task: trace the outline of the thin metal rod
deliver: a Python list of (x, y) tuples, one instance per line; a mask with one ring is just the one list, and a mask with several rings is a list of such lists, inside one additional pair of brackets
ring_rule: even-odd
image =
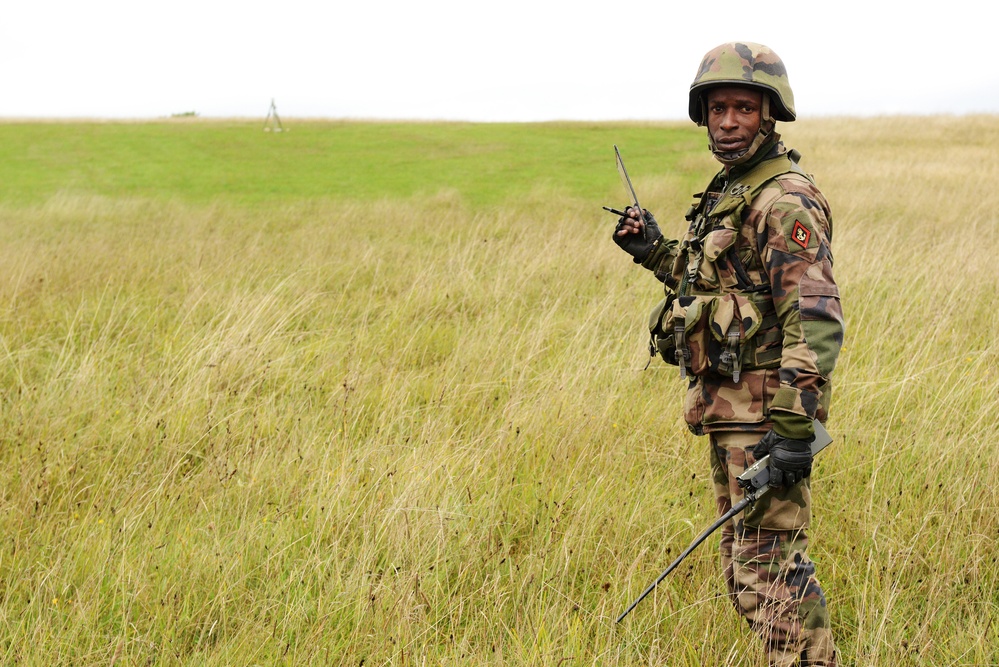
[(753, 500), (747, 496), (728, 511), (692, 542), (690, 546), (680, 554), (678, 558), (617, 618), (616, 623), (619, 623), (677, 567), (685, 558), (716, 530), (742, 511)]

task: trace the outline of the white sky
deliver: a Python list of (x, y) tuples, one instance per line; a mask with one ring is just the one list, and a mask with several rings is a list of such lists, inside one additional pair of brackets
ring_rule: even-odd
[(9, 0), (0, 23), (0, 117), (156, 118), (192, 110), (205, 117), (265, 117), (273, 97), (282, 118), (305, 117), (503, 121), (638, 119), (685, 119), (686, 93), (703, 53), (724, 41), (747, 40), (768, 44), (786, 61), (799, 116), (999, 112), (999, 50), (994, 45), (999, 6), (985, 0), (953, 0), (943, 3), (859, 1), (733, 2), (650, 0), (506, 0), (502, 2), (450, 0)]

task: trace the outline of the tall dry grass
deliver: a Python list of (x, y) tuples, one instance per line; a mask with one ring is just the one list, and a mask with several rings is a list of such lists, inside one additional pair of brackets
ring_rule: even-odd
[[(455, 192), (363, 205), (314, 200), (249, 208), (60, 195), (41, 206), (0, 208), (0, 435), (3, 454), (0, 563), (0, 662), (12, 664), (761, 665), (762, 649), (725, 602), (713, 545), (705, 545), (619, 627), (612, 620), (712, 518), (706, 446), (680, 422), (681, 383), (672, 367), (646, 364), (643, 323), (659, 287), (609, 241), (610, 218), (593, 202), (541, 190), (500, 208), (470, 208)], [(996, 118), (806, 121), (785, 131), (834, 205), (836, 270), (849, 323), (829, 427), (838, 442), (816, 464), (814, 548), (845, 663), (869, 665), (984, 665), (999, 662), (997, 531), (997, 265)], [(687, 194), (670, 178), (643, 184), (667, 231), (679, 234)]]

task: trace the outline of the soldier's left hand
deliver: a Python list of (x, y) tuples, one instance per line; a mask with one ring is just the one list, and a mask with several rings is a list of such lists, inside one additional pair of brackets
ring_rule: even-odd
[(784, 438), (771, 429), (753, 449), (753, 456), (758, 460), (769, 454), (770, 486), (777, 488), (789, 488), (811, 475), (813, 457), (810, 441)]

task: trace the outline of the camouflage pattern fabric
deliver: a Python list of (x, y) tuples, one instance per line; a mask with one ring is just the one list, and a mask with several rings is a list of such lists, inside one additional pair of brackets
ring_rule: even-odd
[[(769, 414), (775, 409), (825, 421), (830, 397), (830, 380), (845, 332), (838, 288), (833, 278), (831, 245), (832, 225), (828, 202), (810, 179), (794, 170), (774, 176), (748, 202), (739, 178), (748, 178), (755, 167), (765, 168), (768, 160), (779, 159), (788, 152), (779, 142), (742, 169), (733, 169), (728, 179), (722, 170), (695, 204), (692, 225), (679, 245), (648, 258), (643, 264), (664, 281), (668, 290), (696, 296), (750, 295), (763, 315), (763, 324), (754, 336), (756, 358), (773, 356), (778, 363), (750, 365), (737, 380), (715, 372), (701, 372), (690, 385), (685, 404), (685, 420), (696, 435), (719, 430), (745, 430), (763, 433), (770, 429)], [(672, 264), (668, 275), (664, 265)]]
[[(770, 665), (781, 666), (801, 665), (832, 666), (838, 664), (825, 597), (815, 573), (815, 566), (807, 555), (808, 539), (805, 532), (810, 516), (810, 489), (806, 480), (791, 488), (768, 494), (750, 510), (722, 527), (720, 548), (722, 565), (729, 596), (736, 609), (764, 641)], [(711, 467), (718, 512), (722, 515), (745, 496), (736, 481), (737, 476), (754, 463), (752, 450), (758, 440), (756, 433), (720, 432), (711, 435)]]
[(794, 121), (796, 116), (793, 95), (784, 63), (774, 51), (765, 45), (748, 42), (733, 42), (720, 45), (707, 53), (702, 60), (689, 91), (689, 117), (700, 126), (704, 120), (701, 98), (704, 91), (712, 86), (725, 85), (743, 85), (760, 89), (767, 93), (773, 105), (772, 116), (777, 121)]
[[(752, 301), (761, 316), (751, 339), (745, 365), (738, 379), (721, 371), (708, 349), (689, 384), (684, 409), (686, 423), (695, 434), (710, 434), (712, 471), (719, 515), (744, 497), (734, 478), (755, 462), (751, 451), (763, 433), (772, 429), (771, 415), (782, 411), (825, 422), (830, 398), (830, 382), (844, 335), (843, 315), (832, 269), (832, 220), (828, 203), (813, 181), (798, 169), (776, 134), (747, 164), (719, 172), (688, 212), (690, 227), (678, 244), (663, 244), (643, 262), (682, 306), (689, 297), (707, 300), (736, 295)], [(747, 512), (722, 528), (721, 555), (727, 588), (734, 606), (764, 640), (770, 665), (836, 665), (836, 654), (825, 597), (807, 553), (811, 500), (809, 479), (790, 488), (769, 493)], [(701, 341), (718, 340), (721, 330)]]

